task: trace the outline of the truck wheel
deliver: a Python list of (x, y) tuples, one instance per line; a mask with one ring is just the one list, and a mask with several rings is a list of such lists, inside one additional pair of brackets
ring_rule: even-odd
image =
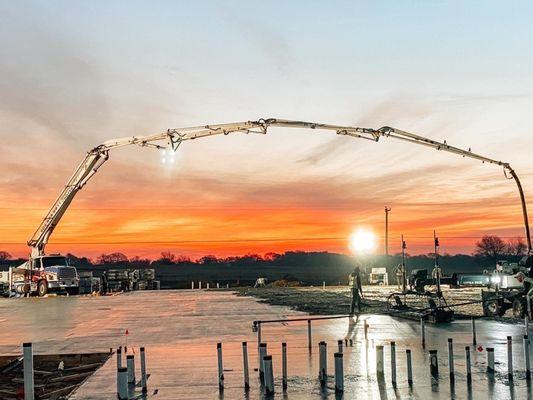
[(42, 297), (46, 295), (48, 290), (47, 283), (47, 282), (43, 280), (38, 282), (38, 288), (37, 292), (39, 297)]
[(486, 316), (502, 316), (506, 313), (502, 306), (501, 301), (502, 300), (491, 300), (486, 302), (485, 303), (483, 309), (485, 317)]
[(522, 319), (525, 317), (526, 313), (527, 306), (525, 298), (521, 297), (517, 298), (515, 298), (513, 302), (513, 314), (515, 318), (519, 318)]

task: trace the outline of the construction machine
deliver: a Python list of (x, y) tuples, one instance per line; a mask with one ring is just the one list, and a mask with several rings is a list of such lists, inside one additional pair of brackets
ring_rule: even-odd
[[(272, 118), (250, 121), (170, 129), (163, 132), (150, 135), (119, 138), (107, 141), (89, 151), (57, 198), (28, 243), (31, 249), (30, 260), (21, 267), (35, 271), (30, 274), (30, 284), (37, 280), (37, 288), (39, 279), (44, 279), (42, 272), (44, 261), (39, 261), (46, 259), (45, 248), (54, 230), (67, 210), (76, 195), (97, 172), (102, 165), (108, 160), (110, 151), (121, 147), (133, 145), (174, 152), (184, 142), (217, 135), (227, 135), (231, 133), (258, 134), (266, 134), (269, 128), (289, 128), (332, 131), (340, 135), (377, 142), (382, 138), (392, 138), (455, 154), (462, 157), (471, 158), (486, 163), (502, 166), (507, 177), (515, 181), (518, 188), (521, 202), (529, 254), (531, 250), (531, 243), (525, 199), (521, 184), (516, 173), (508, 163), (493, 159), (465, 150), (437, 141), (394, 128), (385, 126), (377, 129), (288, 120)], [(62, 265), (67, 266), (66, 262), (61, 261)], [(32, 275), (40, 268), (36, 276)]]
[(391, 314), (412, 319), (422, 319), (434, 323), (451, 321), (454, 317), (454, 311), (449, 307), (441, 289), (441, 285), (449, 285), (455, 288), (457, 279), (456, 274), (449, 277), (443, 276), (439, 263), (439, 240), (434, 231), (435, 264), (430, 278), (426, 268), (422, 269), (413, 269), (407, 278), (406, 253), (406, 242), (402, 234), (402, 263), (399, 267), (403, 274), (402, 281), (402, 292), (392, 292), (387, 299), (387, 308)]
[(59, 254), (52, 254), (48, 255), (39, 255), (32, 258), (18, 267), (11, 267), (0, 276), (0, 280), (4, 281), (4, 294), (8, 296), (35, 295), (42, 297), (51, 292), (63, 292), (71, 295), (75, 295), (79, 293), (79, 279), (76, 268), (69, 265), (67, 258)]
[(482, 290), (483, 312), (485, 316), (503, 316), (510, 308), (515, 318), (523, 318), (527, 313), (531, 319), (532, 305), (526, 294), (529, 288), (529, 283), (524, 284), (517, 276), (520, 272), (526, 276), (532, 276), (533, 258), (530, 256), (525, 256), (517, 263), (510, 263), (505, 260), (498, 261), (495, 268), (490, 275), (490, 278), (486, 288)]

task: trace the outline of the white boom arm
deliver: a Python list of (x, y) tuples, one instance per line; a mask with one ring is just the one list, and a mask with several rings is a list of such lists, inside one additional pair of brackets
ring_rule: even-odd
[(344, 135), (378, 142), (381, 137), (389, 137), (456, 154), (462, 156), (501, 166), (509, 173), (518, 186), (522, 207), (528, 250), (531, 254), (531, 242), (525, 198), (521, 184), (515, 172), (508, 163), (485, 157), (467, 150), (448, 145), (446, 141), (440, 142), (394, 128), (384, 127), (377, 129), (343, 126), (299, 121), (295, 121), (269, 118), (252, 121), (172, 129), (157, 134), (142, 136), (119, 138), (107, 141), (88, 152), (85, 158), (80, 164), (27, 244), (31, 247), (31, 257), (43, 255), (45, 247), (52, 233), (71, 203), (77, 193), (109, 158), (109, 150), (119, 147), (134, 145), (164, 149), (168, 143), (175, 152), (183, 141), (216, 135), (235, 133), (253, 133), (266, 134), (269, 127), (278, 127), (325, 130), (333, 131), (340, 135)]

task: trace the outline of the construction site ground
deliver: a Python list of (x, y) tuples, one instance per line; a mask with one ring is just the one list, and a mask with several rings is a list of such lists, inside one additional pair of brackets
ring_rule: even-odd
[[(295, 310), (320, 315), (346, 314), (350, 311), (351, 289), (346, 286), (304, 287), (276, 287), (269, 286), (261, 288), (240, 288), (239, 294), (256, 297), (269, 304), (287, 306)], [(401, 291), (395, 286), (386, 286), (371, 285), (363, 287), (364, 299), (363, 313), (387, 313), (387, 299), (390, 293)], [(471, 302), (481, 300), (481, 292), (482, 288), (478, 287), (451, 289), (447, 286), (443, 286), (442, 291), (448, 305)], [(482, 304), (479, 302), (463, 306), (453, 307), (457, 319), (483, 316)], [(428, 306), (425, 297), (408, 296), (408, 302), (411, 306), (423, 308)], [(511, 323), (519, 321), (512, 314), (511, 309), (502, 317), (491, 318)]]

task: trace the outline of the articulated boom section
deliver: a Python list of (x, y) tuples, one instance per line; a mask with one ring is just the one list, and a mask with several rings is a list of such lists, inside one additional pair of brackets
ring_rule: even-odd
[(27, 244), (32, 248), (31, 257), (33, 258), (44, 254), (44, 249), (49, 237), (69, 206), (76, 194), (105, 161), (108, 157), (107, 152), (94, 151), (96, 152), (89, 152), (83, 161), (79, 165), (67, 184), (57, 198), (52, 207), (35, 232), (32, 237)]
[(108, 159), (109, 150), (120, 147), (132, 145), (162, 149), (169, 145), (175, 152), (183, 141), (218, 135), (226, 135), (232, 133), (249, 133), (266, 134), (270, 127), (307, 129), (333, 131), (338, 134), (378, 142), (381, 137), (393, 138), (466, 157), (501, 166), (512, 176), (508, 179), (514, 179), (518, 187), (522, 206), (525, 230), (529, 254), (532, 250), (525, 197), (518, 176), (508, 163), (488, 158), (472, 152), (448, 145), (446, 141), (440, 142), (391, 127), (384, 127), (375, 129), (269, 118), (251, 121), (171, 129), (164, 132), (151, 135), (128, 137), (109, 140), (91, 150), (80, 164), (71, 178), (28, 243), (32, 250), (31, 258), (44, 254), (44, 250), (50, 236), (69, 206), (76, 194)]

